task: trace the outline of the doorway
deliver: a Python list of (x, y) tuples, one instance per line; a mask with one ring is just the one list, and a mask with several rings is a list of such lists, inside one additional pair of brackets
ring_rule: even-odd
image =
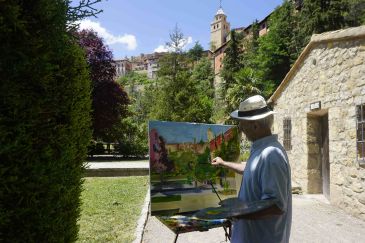
[(329, 144), (328, 123), (328, 114), (325, 114), (327, 115), (321, 117), (320, 120), (322, 133), (321, 136), (321, 160), (322, 168), (321, 172), (322, 182), (322, 188), (324, 196), (329, 200), (330, 198), (330, 174), (329, 153)]
[(329, 150), (328, 113), (322, 110), (312, 113), (308, 113), (307, 120), (307, 135), (308, 157), (307, 171), (308, 181), (307, 189), (308, 193), (323, 193), (325, 197), (329, 200), (330, 198), (330, 171), (329, 154)]

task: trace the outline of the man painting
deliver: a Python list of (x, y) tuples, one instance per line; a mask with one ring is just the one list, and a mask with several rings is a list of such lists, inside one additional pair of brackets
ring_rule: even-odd
[(216, 166), (222, 166), (233, 170), (243, 175), (240, 191), (238, 197), (245, 202), (250, 202), (271, 199), (276, 199), (277, 203), (272, 207), (250, 214), (246, 215), (241, 218), (234, 221), (233, 226), (231, 242), (238, 243), (285, 243), (289, 242), (292, 212), (291, 179), (291, 173), (287, 155), (283, 147), (277, 140), (277, 136), (271, 134), (271, 127), (273, 123), (273, 116), (274, 112), (270, 110), (262, 96), (257, 95), (251, 97), (240, 103), (239, 109), (231, 113), (231, 117), (239, 121), (239, 128), (252, 143), (250, 152), (250, 156), (246, 163), (235, 163), (224, 161), (219, 157), (213, 159), (212, 164)]

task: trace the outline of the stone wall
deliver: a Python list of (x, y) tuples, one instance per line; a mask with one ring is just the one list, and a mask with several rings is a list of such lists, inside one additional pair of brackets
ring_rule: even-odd
[[(274, 126), (275, 132), (279, 134), (279, 140), (283, 142), (283, 117), (290, 117), (292, 121), (292, 148), (288, 153), (292, 169), (292, 178), (293, 182), (300, 185), (305, 193), (319, 193), (321, 188), (315, 188), (318, 181), (318, 155), (315, 147), (317, 142), (314, 130), (318, 130), (317, 125), (314, 119), (328, 113), (329, 139), (330, 186), (330, 202), (355, 216), (365, 220), (365, 167), (360, 166), (356, 156), (356, 106), (365, 103), (365, 26), (354, 28), (314, 36), (284, 80), (269, 101), (273, 104), (276, 115)], [(310, 103), (321, 101), (321, 109), (313, 113), (310, 109)]]

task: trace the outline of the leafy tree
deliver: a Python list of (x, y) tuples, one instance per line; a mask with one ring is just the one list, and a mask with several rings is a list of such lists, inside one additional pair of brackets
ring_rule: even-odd
[(147, 74), (142, 74), (133, 71), (128, 73), (128, 74), (124, 76), (119, 78), (116, 82), (123, 86), (128, 94), (129, 98), (131, 99), (131, 103), (132, 103), (136, 102), (138, 97), (140, 96), (140, 92), (137, 90), (140, 89), (145, 85), (152, 83), (152, 80), (148, 79)]
[(189, 50), (187, 54), (189, 58), (193, 60), (195, 62), (199, 61), (202, 57), (203, 56), (204, 50), (201, 44), (197, 41), (193, 47)]
[(84, 169), (83, 165), (91, 135), (90, 124), (91, 101), (90, 96), (90, 81), (83, 52), (71, 35), (67, 32), (69, 20), (69, 2), (61, 0), (36, 0), (32, 1), (1, 1), (0, 8), (0, 81), (0, 162), (0, 242), (76, 242), (78, 230), (77, 221), (80, 214), (80, 200), (81, 186)]
[(92, 105), (93, 110), (92, 114), (93, 120), (93, 130), (94, 138), (110, 141), (112, 136), (111, 131), (113, 131), (113, 126), (119, 122), (121, 118), (126, 117), (127, 113), (127, 107), (129, 103), (128, 95), (118, 83), (114, 81), (115, 73), (115, 67), (113, 64), (113, 57), (111, 51), (104, 44), (102, 40), (94, 31), (88, 30), (84, 30), (78, 33), (79, 42), (80, 46), (84, 48), (86, 54), (86, 58), (90, 68), (90, 74), (92, 81), (92, 88), (93, 86), (92, 96), (93, 100)]
[(258, 87), (258, 83), (256, 78), (253, 74), (253, 70), (249, 68), (244, 68), (234, 74), (234, 82), (231, 86), (227, 91), (227, 98), (226, 96), (228, 106), (227, 109), (231, 111), (235, 110), (239, 106), (240, 102), (253, 95), (260, 94), (262, 93)]
[(271, 15), (269, 22), (270, 31), (259, 39), (259, 46), (257, 51), (256, 60), (254, 61), (255, 65), (258, 70), (257, 74), (261, 75), (261, 79), (268, 83), (270, 83), (276, 88), (285, 76), (301, 51), (300, 44), (298, 41), (297, 17), (294, 12), (293, 3), (286, 1)]
[(115, 135), (115, 141), (119, 142), (115, 149), (119, 154), (128, 157), (138, 157), (142, 158), (148, 153), (148, 149), (147, 144), (148, 144), (147, 137), (147, 123), (138, 123), (135, 121), (133, 116), (129, 116), (121, 120), (119, 124), (114, 126), (113, 134)]
[(192, 72), (192, 79), (196, 84), (203, 94), (205, 94), (209, 97), (213, 99), (214, 97), (214, 70), (213, 70), (211, 61), (207, 58), (202, 58), (197, 64), (194, 68)]
[(196, 122), (210, 122), (210, 118), (212, 114), (212, 99), (200, 89), (200, 86), (191, 78), (191, 74), (187, 71), (179, 71), (174, 81), (170, 78), (166, 77), (160, 79), (160, 87), (155, 96), (156, 98), (155, 107), (153, 110), (152, 118), (160, 120)]
[(244, 51), (242, 55), (242, 61), (245, 67), (249, 67), (252, 68), (256, 67), (257, 64), (255, 62), (258, 50), (259, 44), (259, 30), (258, 21), (256, 20), (252, 23), (250, 33), (250, 35), (243, 39), (243, 47)]
[(349, 6), (349, 10), (347, 14), (346, 12), (345, 18), (346, 24), (349, 26), (357, 26), (364, 25), (365, 23), (365, 1), (363, 0), (348, 0)]
[(300, 26), (303, 33), (303, 37), (305, 37), (305, 45), (309, 40), (312, 34), (316, 33), (320, 33), (328, 31), (340, 29), (346, 26), (345, 13), (348, 12), (349, 6), (348, 0), (304, 0), (302, 9), (300, 15)]
[(225, 55), (223, 61), (223, 67), (220, 74), (223, 80), (222, 85), (220, 88), (221, 90), (221, 97), (225, 98), (226, 92), (227, 90), (234, 81), (233, 78), (235, 72), (236, 72), (243, 67), (242, 56), (243, 51), (242, 48), (242, 43), (243, 35), (232, 30), (230, 34), (231, 38), (225, 51)]
[[(179, 43), (184, 43), (185, 38), (181, 31), (176, 27), (170, 35), (170, 46), (172, 51), (161, 58), (159, 63), (160, 69), (158, 72), (158, 77), (156, 91), (154, 95), (154, 104), (150, 114), (153, 119), (176, 121), (205, 122), (209, 122), (212, 112), (212, 99), (210, 98), (211, 92), (205, 93), (210, 86), (212, 69), (207, 68), (206, 61), (201, 65), (197, 65), (197, 70), (194, 77), (201, 78), (200, 72), (210, 73), (210, 76), (201, 80), (194, 80), (189, 65), (189, 59)], [(198, 82), (205, 82), (208, 81), (207, 85)]]
[(117, 82), (123, 86), (139, 85), (148, 84), (152, 82), (150, 81), (152, 80), (148, 79), (147, 74), (142, 73), (138, 73), (134, 71), (131, 71), (124, 76), (119, 78), (117, 81)]

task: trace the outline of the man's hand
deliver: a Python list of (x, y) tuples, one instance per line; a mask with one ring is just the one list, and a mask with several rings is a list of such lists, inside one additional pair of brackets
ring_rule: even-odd
[(237, 173), (242, 174), (244, 170), (246, 163), (247, 162), (240, 163), (236, 163), (224, 161), (221, 157), (215, 157), (211, 162), (212, 165), (217, 167), (219, 166), (234, 170)]
[(220, 157), (218, 157), (214, 158), (211, 162), (211, 164), (214, 166), (224, 166), (225, 161), (222, 161), (224, 160)]

